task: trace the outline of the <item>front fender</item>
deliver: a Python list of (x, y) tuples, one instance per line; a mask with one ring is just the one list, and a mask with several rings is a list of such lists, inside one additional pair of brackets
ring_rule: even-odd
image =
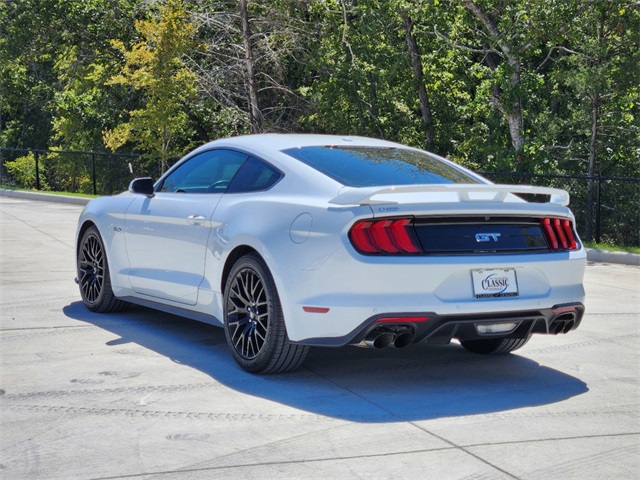
[(129, 267), (124, 235), (125, 212), (135, 197), (127, 194), (110, 197), (100, 197), (89, 202), (82, 211), (78, 221), (75, 243), (77, 256), (79, 243), (84, 232), (91, 225), (95, 225), (101, 235), (105, 248), (105, 253), (109, 267), (111, 284), (115, 295), (120, 296), (127, 294), (130, 290), (130, 283), (128, 278), (124, 273)]

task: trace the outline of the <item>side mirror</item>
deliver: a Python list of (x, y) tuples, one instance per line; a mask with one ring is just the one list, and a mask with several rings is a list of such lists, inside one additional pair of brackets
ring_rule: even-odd
[(151, 177), (145, 177), (143, 178), (137, 178), (132, 181), (129, 186), (129, 192), (133, 193), (147, 195), (145, 196), (152, 197), (154, 194), (154, 190), (153, 181)]

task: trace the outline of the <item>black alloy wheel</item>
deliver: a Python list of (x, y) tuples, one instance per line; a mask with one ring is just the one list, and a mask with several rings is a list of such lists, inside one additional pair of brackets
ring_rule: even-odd
[(257, 272), (250, 268), (245, 268), (239, 271), (233, 279), (227, 301), (227, 316), (231, 339), (235, 350), (243, 359), (250, 360), (255, 358), (265, 345), (269, 326), (269, 308), (264, 284)]
[(280, 373), (293, 370), (299, 367), (307, 356), (309, 347), (290, 343), (287, 333), (278, 294), (272, 277), (262, 258), (253, 252), (240, 258), (232, 268), (227, 280), (224, 295), (225, 338), (236, 362), (245, 370), (252, 373)]
[(77, 262), (78, 282), (82, 299), (86, 307), (95, 312), (111, 312), (121, 310), (128, 304), (114, 296), (111, 286), (108, 264), (102, 239), (96, 227), (92, 226), (85, 231), (79, 244)]

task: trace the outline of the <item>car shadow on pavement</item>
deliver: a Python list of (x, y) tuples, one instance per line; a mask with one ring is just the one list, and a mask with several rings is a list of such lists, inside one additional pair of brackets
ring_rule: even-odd
[(302, 368), (292, 373), (262, 376), (246, 373), (237, 366), (227, 348), (223, 329), (142, 307), (134, 307), (123, 313), (104, 315), (88, 311), (81, 302), (75, 302), (63, 308), (65, 315), (72, 319), (94, 325), (119, 336), (105, 345), (113, 347), (127, 343), (133, 343), (209, 375), (213, 380), (242, 393), (262, 398), (314, 414), (358, 422), (397, 422), (491, 413), (560, 402), (588, 391), (587, 385), (581, 380), (518, 355), (485, 356), (468, 353), (458, 345), (431, 347), (410, 346), (404, 349), (371, 350), (353, 347), (313, 349)]

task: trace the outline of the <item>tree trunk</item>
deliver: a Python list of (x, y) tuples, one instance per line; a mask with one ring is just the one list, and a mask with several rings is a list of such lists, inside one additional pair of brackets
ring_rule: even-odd
[[(341, 0), (341, 5), (343, 17), (343, 21), (341, 42), (345, 53), (346, 62), (351, 65), (354, 70), (356, 70), (357, 66), (351, 46), (347, 39), (347, 34), (349, 22), (346, 5), (344, 0)], [(355, 97), (356, 101), (360, 129), (359, 133), (366, 133), (366, 125), (363, 108), (362, 106), (363, 102), (359, 92), (360, 87), (356, 75), (354, 75), (351, 84), (350, 92)]]
[(372, 119), (381, 139), (386, 137), (378, 119), (378, 99), (377, 92), (375, 86), (375, 81), (373, 77), (370, 72), (366, 72), (365, 76), (367, 80), (369, 88), (369, 94), (371, 98), (371, 102), (367, 107), (369, 114)]
[(245, 81), (248, 93), (250, 125), (252, 133), (262, 133), (262, 116), (258, 102), (258, 94), (255, 73), (255, 60), (253, 52), (251, 34), (247, 4), (247, 0), (239, 0), (239, 11), (240, 15), (245, 57)]
[[(590, 241), (594, 239), (594, 232), (595, 216), (600, 213), (594, 210), (594, 199), (596, 187), (596, 183), (594, 179), (596, 169), (597, 153), (597, 138), (599, 126), (600, 108), (603, 97), (597, 83), (594, 81), (594, 89), (588, 96), (591, 102), (591, 133), (589, 141), (588, 168), (588, 183), (585, 214), (585, 232), (586, 240)], [(600, 20), (597, 29), (597, 34), (598, 46), (602, 47), (605, 40), (605, 9), (600, 10)], [(597, 58), (594, 67), (598, 70), (601, 66), (601, 58)]]
[(167, 169), (167, 161), (168, 155), (169, 139), (168, 130), (166, 124), (162, 126), (161, 143), (161, 153), (160, 164), (161, 176), (165, 173)]
[(412, 31), (414, 21), (404, 12), (400, 12), (400, 14), (405, 32), (408, 50), (410, 55), (412, 69), (419, 99), (422, 121), (424, 125), (427, 147), (431, 147), (435, 138), (429, 98), (426, 89), (423, 78), (422, 61), (418, 46)]
[(585, 226), (585, 240), (589, 241), (593, 240), (594, 220), (594, 211), (593, 204), (595, 188), (596, 184), (594, 180), (597, 154), (597, 146), (596, 142), (599, 120), (599, 109), (600, 97), (596, 93), (592, 98), (592, 110), (591, 133), (589, 144), (588, 177), (589, 175), (585, 213), (586, 211)]
[[(508, 63), (512, 70), (509, 80), (511, 90), (514, 91), (518, 90), (521, 79), (520, 75), (521, 67), (520, 59), (511, 49), (497, 25), (473, 0), (461, 0), (465, 6), (484, 26), (487, 32), (499, 49), (503, 57)], [(506, 104), (499, 88), (495, 88), (492, 97), (492, 105), (500, 111), (507, 121), (511, 138), (511, 142), (517, 154), (524, 149), (525, 139), (523, 133), (523, 122), (522, 97), (518, 94), (512, 101)], [(485, 57), (490, 67), (494, 70), (498, 67), (498, 63), (493, 61), (492, 57), (489, 53)]]
[(524, 149), (525, 139), (523, 133), (523, 118), (522, 109), (520, 104), (520, 100), (519, 96), (517, 100), (518, 105), (515, 105), (509, 112), (505, 109), (504, 113), (509, 127), (512, 145), (516, 152), (520, 152)]

